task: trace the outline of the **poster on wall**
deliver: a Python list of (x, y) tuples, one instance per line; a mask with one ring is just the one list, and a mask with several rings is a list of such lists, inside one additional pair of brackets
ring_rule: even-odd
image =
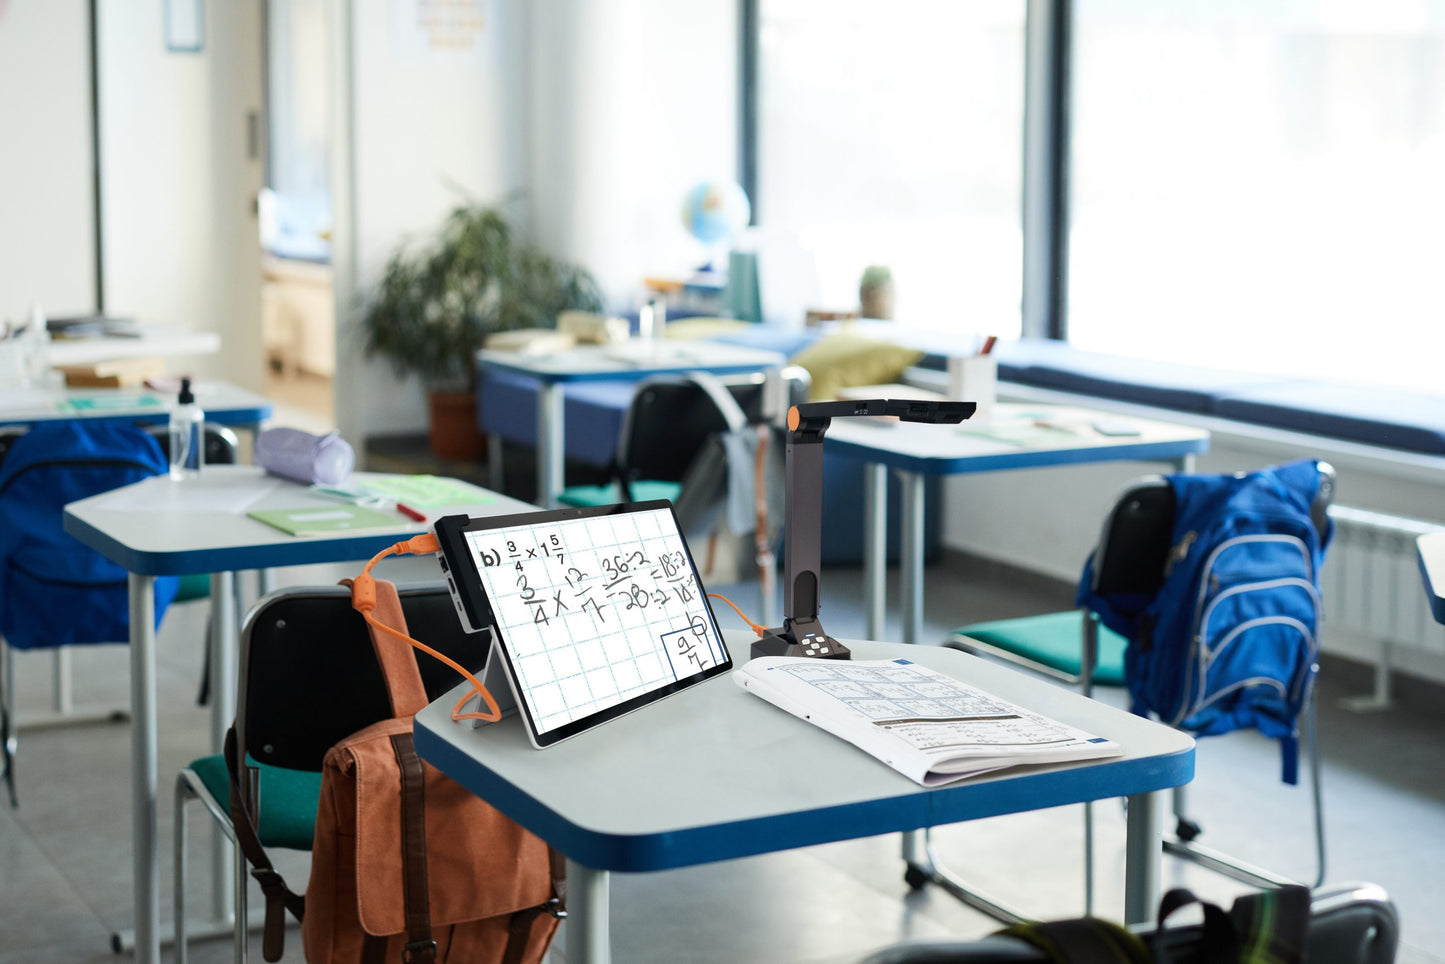
[(397, 62), (406, 66), (459, 66), (482, 63), (483, 46), (490, 19), (488, 0), (393, 0), (394, 46)]

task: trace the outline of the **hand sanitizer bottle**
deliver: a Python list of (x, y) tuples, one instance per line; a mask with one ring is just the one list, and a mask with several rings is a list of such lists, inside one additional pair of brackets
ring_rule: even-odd
[(196, 405), (189, 378), (182, 378), (176, 406), (172, 410), (169, 423), (169, 448), (170, 478), (179, 480), (198, 476), (203, 462), (204, 442), (204, 412)]

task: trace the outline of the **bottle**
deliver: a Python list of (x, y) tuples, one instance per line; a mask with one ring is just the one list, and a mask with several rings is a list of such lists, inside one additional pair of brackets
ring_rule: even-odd
[(196, 405), (189, 378), (182, 378), (176, 406), (172, 410), (169, 423), (170, 478), (179, 480), (198, 476), (203, 462), (204, 442), (204, 412)]

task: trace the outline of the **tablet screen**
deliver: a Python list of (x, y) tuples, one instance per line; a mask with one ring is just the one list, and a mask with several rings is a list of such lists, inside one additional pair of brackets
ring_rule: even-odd
[(461, 597), (474, 577), (482, 595), (471, 600), (479, 621), (493, 624), (534, 743), (543, 747), (731, 668), (731, 661), (669, 502), (664, 501), (552, 511), (481, 519), (451, 517), (437, 522), (438, 535)]

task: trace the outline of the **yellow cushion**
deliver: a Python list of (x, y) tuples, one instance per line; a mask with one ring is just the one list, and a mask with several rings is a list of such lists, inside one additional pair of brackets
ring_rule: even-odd
[(666, 323), (663, 336), (668, 339), (703, 339), (740, 330), (755, 328), (755, 323), (737, 319), (706, 317), (692, 317)]
[(904, 370), (920, 361), (925, 356), (922, 351), (849, 333), (834, 333), (821, 338), (792, 357), (790, 363), (805, 368), (811, 375), (810, 401), (833, 400), (841, 388), (877, 384), (898, 381)]

